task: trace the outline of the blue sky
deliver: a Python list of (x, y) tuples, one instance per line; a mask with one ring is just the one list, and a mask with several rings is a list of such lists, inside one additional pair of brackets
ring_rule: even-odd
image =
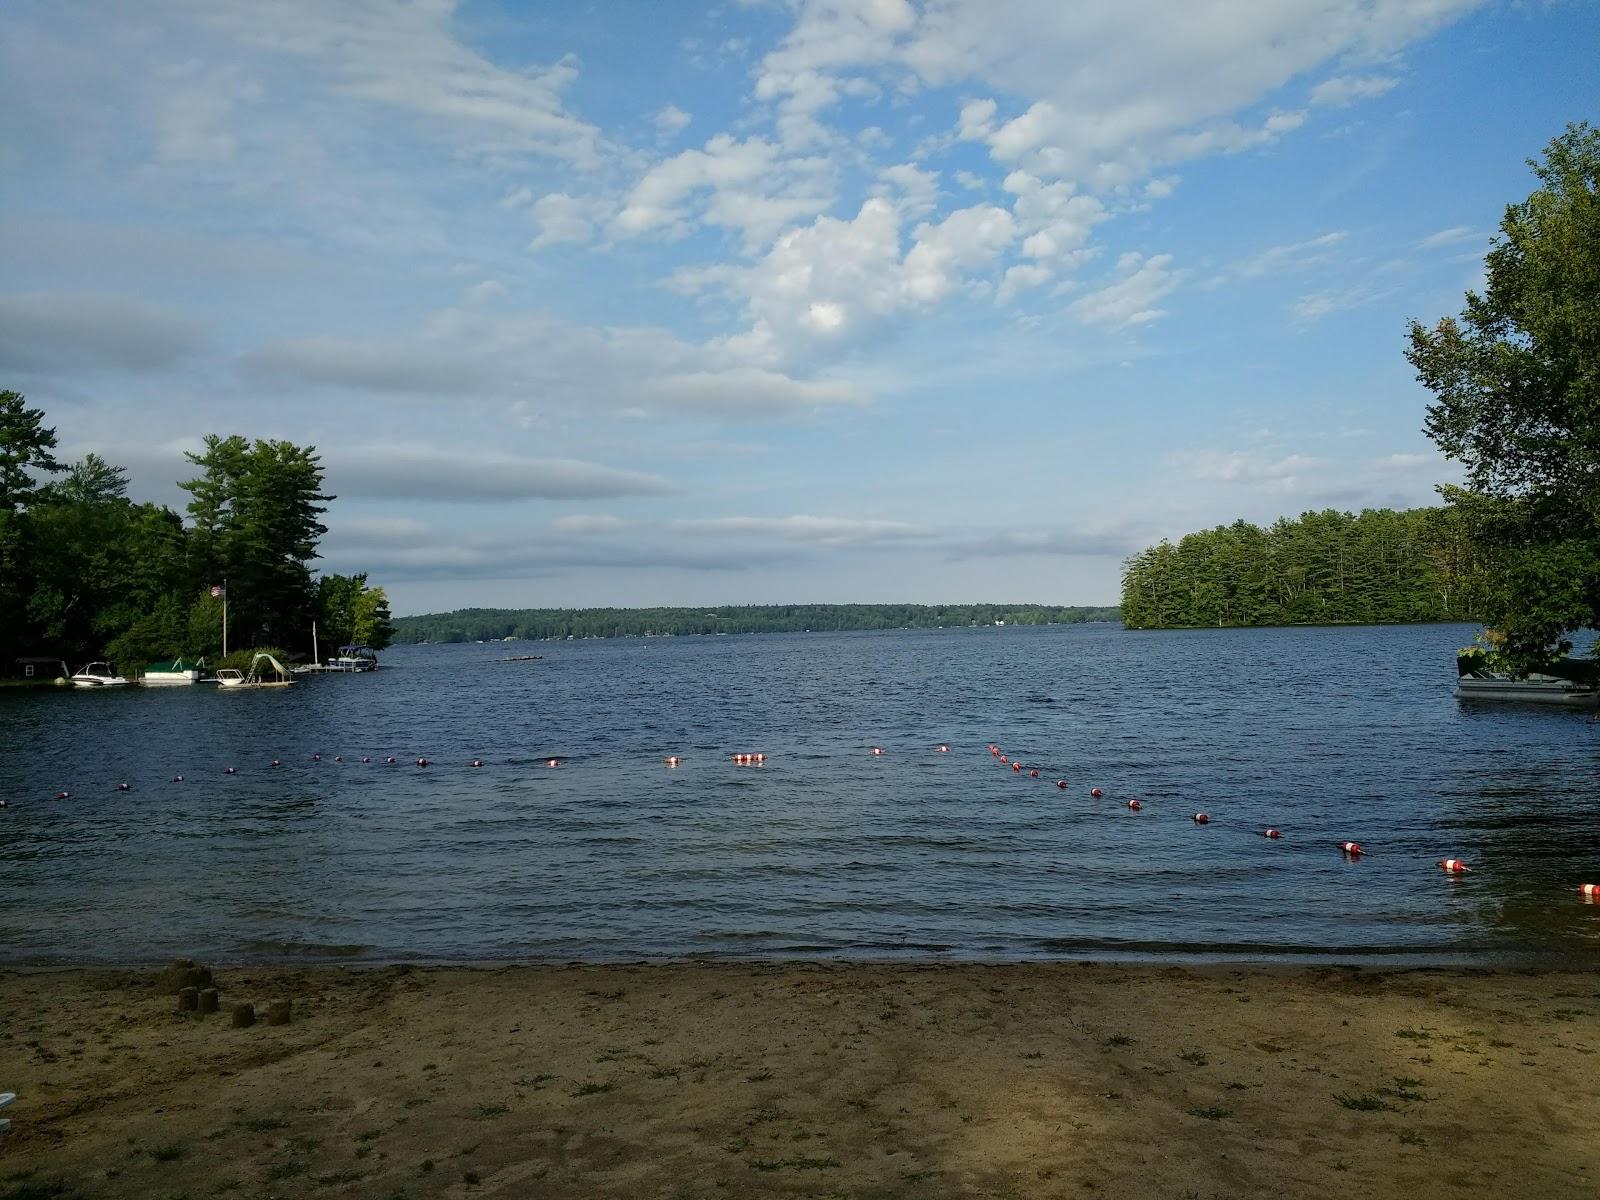
[(0, 52), (0, 381), (46, 409), (69, 456), (93, 450), (130, 468), (136, 496), (182, 504), (183, 451), (211, 431), (316, 443), (336, 494), (323, 554), (329, 570), (368, 569), (402, 612), (461, 606), (892, 601), (1115, 602), (1121, 558), (1152, 540), (1240, 517), (1264, 521), (1310, 508), (1423, 505), (1454, 471), (1419, 432), (1426, 398), (1402, 357), (1405, 319), (1457, 312), (1504, 207), (1533, 187), (1525, 163), (1570, 121), (1593, 117), (1600, 11), (1590, 2), (1493, 4), (1462, 0), (1082, 0), (525, 4), (443, 0), (154, 0), (139, 4), (12, 0)]

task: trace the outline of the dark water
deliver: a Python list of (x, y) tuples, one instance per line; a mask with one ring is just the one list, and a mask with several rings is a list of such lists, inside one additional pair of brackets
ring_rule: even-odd
[[(1578, 900), (1576, 884), (1600, 880), (1600, 727), (1585, 713), (1462, 704), (1453, 698), (1453, 651), (1472, 631), (1439, 626), (1154, 633), (1073, 627), (395, 648), (377, 675), (314, 677), (289, 690), (223, 694), (212, 687), (0, 694), (0, 962), (133, 961), (181, 953), (212, 958), (602, 959), (665, 956), (953, 957), (1378, 955), (1435, 961), (1583, 959), (1600, 951), (1600, 908)], [(1042, 773), (1038, 780), (1000, 767), (983, 747), (991, 740)], [(1446, 856), (1472, 862), (1474, 874), (1450, 879), (1433, 864)], [(1347, 862), (1334, 843), (1358, 839), (1370, 854)], [(765, 752), (764, 767), (733, 766), (735, 751)], [(532, 651), (543, 661), (501, 664), (496, 657)]]

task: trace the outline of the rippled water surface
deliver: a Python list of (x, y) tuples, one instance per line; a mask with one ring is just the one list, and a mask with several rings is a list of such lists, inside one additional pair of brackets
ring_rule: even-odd
[[(221, 694), (214, 686), (0, 694), (0, 962), (134, 961), (181, 953), (219, 958), (597, 959), (672, 956), (950, 957), (1379, 955), (1441, 960), (1593, 959), (1600, 948), (1600, 908), (1577, 899), (1576, 884), (1600, 881), (1600, 727), (1587, 713), (1462, 703), (1453, 698), (1453, 652), (1471, 630), (1451, 626), (1137, 633), (1095, 626), (408, 647), (390, 650), (376, 675), (315, 677), (287, 690)], [(984, 748), (994, 741), (1041, 777), (1001, 767)], [(1451, 856), (1474, 864), (1472, 875), (1446, 878), (1434, 863)], [(1350, 862), (1335, 844), (1358, 839), (1370, 853)], [(763, 767), (734, 766), (739, 751), (766, 753)], [(494, 661), (534, 651), (541, 662)]]

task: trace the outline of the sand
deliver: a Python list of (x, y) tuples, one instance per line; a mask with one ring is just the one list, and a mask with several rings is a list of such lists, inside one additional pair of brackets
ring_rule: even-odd
[[(13, 1133), (0, 1142), (0, 1200), (84, 1197), (917, 1197), (1596, 1197), (1600, 1186), (1600, 974), (1087, 965), (937, 966), (724, 964), (571, 967), (220, 969), (221, 1014), (184, 1015), (148, 974), (82, 971), (0, 974), (0, 1091), (18, 1091)], [(231, 1028), (230, 1004), (292, 998), (290, 1025)]]

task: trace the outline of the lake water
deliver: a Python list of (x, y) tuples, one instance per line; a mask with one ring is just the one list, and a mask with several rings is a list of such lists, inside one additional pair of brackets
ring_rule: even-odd
[[(1091, 956), (1593, 962), (1600, 945), (1600, 907), (1581, 902), (1575, 885), (1600, 881), (1600, 726), (1587, 713), (1459, 703), (1453, 696), (1454, 651), (1473, 631), (1459, 626), (1148, 632), (1081, 626), (393, 648), (376, 675), (313, 677), (288, 690), (222, 694), (214, 686), (0, 694), (0, 963), (131, 962), (183, 954), (215, 960), (592, 960), (690, 956), (1008, 959)], [(996, 763), (988, 742), (1041, 772), (1037, 780)], [(1450, 856), (1471, 862), (1474, 873), (1452, 879), (1434, 864)], [(766, 753), (761, 767), (734, 765), (734, 752)], [(1352, 862), (1336, 846), (1349, 838), (1369, 849)]]

